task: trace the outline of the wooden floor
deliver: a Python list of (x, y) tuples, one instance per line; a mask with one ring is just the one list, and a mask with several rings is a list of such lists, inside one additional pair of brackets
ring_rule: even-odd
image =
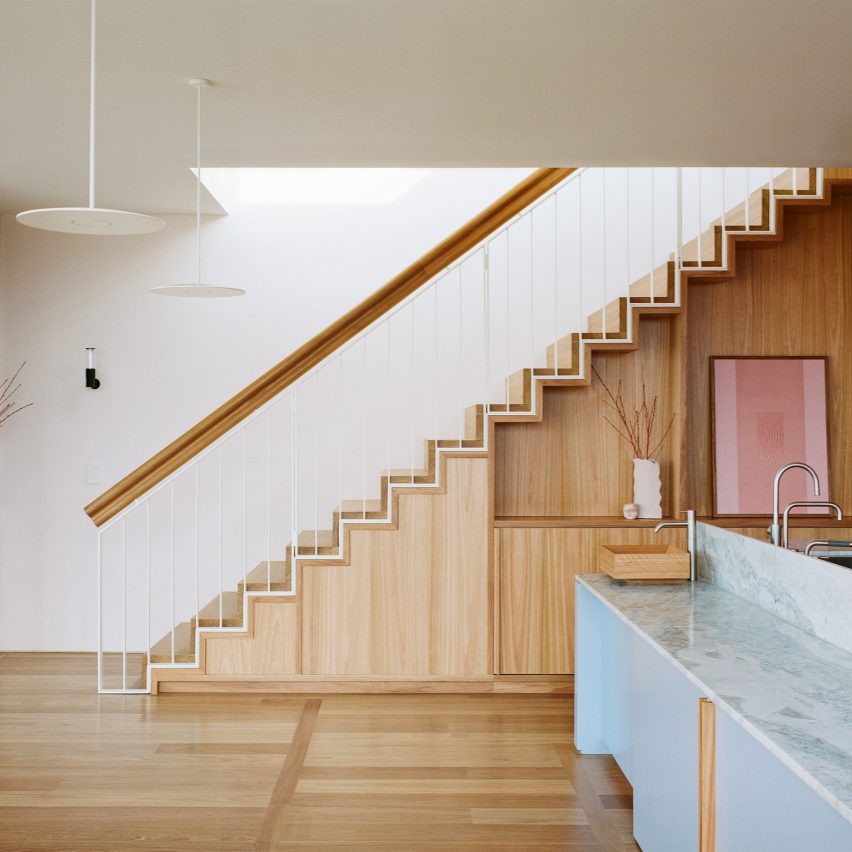
[(320, 847), (355, 850), (508, 849), (633, 850), (631, 789), (610, 757), (578, 756), (571, 745), (572, 698), (562, 695), (338, 695), (317, 697), (245, 695), (98, 696), (94, 691), (95, 661), (92, 655), (1, 654), (0, 659), (0, 849), (103, 850), (239, 850)]

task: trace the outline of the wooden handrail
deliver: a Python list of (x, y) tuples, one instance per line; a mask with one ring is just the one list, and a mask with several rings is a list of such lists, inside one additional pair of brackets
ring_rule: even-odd
[(222, 405), (154, 456), (118, 482), (85, 507), (85, 511), (98, 527), (103, 524), (206, 448), (258, 408), (270, 400), (468, 251), (524, 209), (574, 172), (575, 168), (543, 168), (535, 171), (366, 299)]

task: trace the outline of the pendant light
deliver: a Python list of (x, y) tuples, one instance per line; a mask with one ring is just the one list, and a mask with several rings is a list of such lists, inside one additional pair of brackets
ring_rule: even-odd
[(96, 57), (96, 0), (91, 0), (90, 106), (89, 137), (89, 207), (68, 207), (30, 210), (17, 214), (17, 221), (24, 225), (45, 230), (81, 234), (114, 235), (131, 235), (155, 232), (164, 227), (165, 222), (159, 218), (127, 211), (99, 208), (95, 206), (95, 177)]
[(189, 85), (196, 88), (197, 115), (196, 140), (196, 283), (165, 285), (150, 289), (153, 294), (165, 296), (207, 298), (217, 298), (245, 295), (245, 290), (238, 288), (221, 285), (214, 285), (202, 284), (201, 273), (201, 113), (201, 91), (211, 85), (209, 80), (201, 78), (196, 78), (188, 81)]

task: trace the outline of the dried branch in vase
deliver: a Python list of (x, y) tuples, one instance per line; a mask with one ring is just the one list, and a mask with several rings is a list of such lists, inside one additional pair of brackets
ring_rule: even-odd
[(605, 391), (604, 404), (610, 415), (604, 414), (605, 421), (630, 445), (634, 459), (655, 459), (663, 445), (672, 427), (676, 414), (673, 414), (659, 441), (655, 439), (658, 411), (658, 399), (655, 394), (649, 404), (645, 383), (642, 384), (641, 403), (638, 408), (632, 408), (629, 412), (625, 403), (620, 379), (614, 391), (608, 386), (593, 365), (593, 373)]
[(34, 404), (30, 403), (22, 405), (18, 405), (16, 400), (12, 399), (21, 386), (21, 383), (15, 384), (18, 376), (26, 364), (24, 361), (11, 378), (4, 380), (0, 383), (0, 429), (6, 421), (15, 414)]

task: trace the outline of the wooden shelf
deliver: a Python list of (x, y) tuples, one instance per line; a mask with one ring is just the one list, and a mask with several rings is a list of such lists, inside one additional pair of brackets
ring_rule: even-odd
[(497, 528), (627, 528), (635, 527), (640, 528), (653, 527), (662, 522), (669, 522), (677, 519), (673, 518), (627, 520), (620, 516), (496, 516), (493, 524)]
[[(699, 521), (712, 525), (725, 528), (767, 528), (772, 522), (772, 517), (768, 516), (724, 517), (720, 518), (712, 517), (698, 517)], [(852, 527), (852, 518), (837, 521), (833, 516), (823, 515), (791, 515), (789, 519), (789, 527), (794, 528), (820, 528), (827, 527), (848, 528)]]
[[(684, 520), (683, 515), (679, 518), (667, 517), (660, 519), (639, 519), (630, 521), (618, 516), (496, 516), (494, 520), (494, 528), (646, 528), (653, 527), (662, 522), (680, 521)], [(698, 517), (698, 521), (724, 528), (767, 528), (771, 523), (771, 516), (717, 517)], [(852, 518), (838, 521), (832, 517), (822, 515), (798, 516), (790, 516), (790, 528), (852, 528)]]

